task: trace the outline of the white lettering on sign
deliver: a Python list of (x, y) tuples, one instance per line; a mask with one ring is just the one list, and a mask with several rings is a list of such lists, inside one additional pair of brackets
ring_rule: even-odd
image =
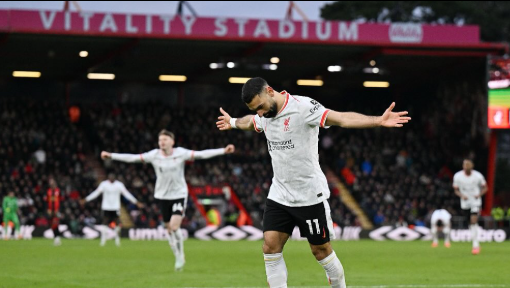
[(185, 33), (186, 35), (190, 35), (192, 32), (192, 27), (196, 20), (196, 18), (192, 16), (186, 16), (182, 17), (182, 15), (180, 18), (185, 27)]
[(351, 23), (348, 27), (348, 23), (344, 22), (340, 22), (339, 25), (339, 34), (338, 39), (340, 40), (353, 41), (357, 41), (358, 39), (358, 25), (355, 23)]
[(151, 34), (152, 32), (152, 17), (151, 15), (147, 15), (146, 18), (145, 31), (147, 34)]
[(164, 26), (163, 33), (165, 34), (169, 34), (170, 32), (170, 21), (173, 20), (173, 16), (165, 15), (161, 16), (160, 17), (160, 18), (163, 22)]
[(267, 38), (270, 38), (271, 36), (271, 35), (267, 22), (264, 20), (260, 20), (257, 25), (254, 33), (254, 37), (260, 37), (258, 36), (263, 35)]
[(421, 43), (423, 38), (423, 32), (422, 25), (418, 24), (410, 23), (394, 23), (390, 25), (389, 32), (389, 37), (391, 42), (398, 43)]
[(126, 16), (126, 20), (125, 25), (126, 25), (125, 29), (127, 33), (138, 33), (138, 28), (133, 26), (132, 23), (132, 15), (128, 14)]
[(90, 17), (91, 19), (94, 15), (94, 13), (90, 12), (81, 12), (79, 16), (83, 18), (83, 30), (85, 31), (89, 31), (90, 29)]
[(53, 23), (57, 12), (55, 11), (51, 11), (48, 17), (44, 11), (39, 11), (39, 13), (41, 20), (43, 24), (44, 29), (47, 30), (51, 29)]
[(108, 13), (104, 16), (99, 29), (100, 32), (104, 32), (108, 29), (112, 31), (112, 32), (116, 32), (118, 31), (117, 26), (113, 17), (112, 14)]
[(248, 21), (247, 19), (235, 19), (235, 21), (238, 25), (238, 36), (240, 37), (244, 37), (245, 33), (245, 26)]
[(290, 38), (294, 35), (295, 31), (295, 27), (294, 23), (288, 20), (283, 20), (285, 21), (279, 21), (279, 38), (281, 38), (285, 39)]
[[(329, 22), (317, 22), (316, 24), (315, 22), (316, 28), (316, 35), (319, 40), (327, 40), (330, 38), (331, 34), (331, 23)], [(324, 28), (321, 27), (325, 26), (324, 27)]]
[(64, 26), (66, 31), (69, 31), (71, 28), (71, 15), (72, 15), (70, 11), (66, 11), (64, 15), (65, 15), (65, 21)]
[(300, 23), (302, 23), (302, 33), (301, 35), (302, 39), (308, 39), (308, 23), (304, 21)]
[(215, 26), (216, 28), (214, 32), (215, 36), (221, 37), (226, 35), (228, 31), (227, 27), (225, 23), (227, 19), (223, 18), (217, 18), (215, 21)]

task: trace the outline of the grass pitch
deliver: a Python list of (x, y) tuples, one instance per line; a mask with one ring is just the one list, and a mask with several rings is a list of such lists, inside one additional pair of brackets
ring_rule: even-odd
[[(63, 246), (52, 247), (52, 240), (35, 239), (28, 241), (0, 241), (0, 288), (50, 287), (116, 287), (120, 288), (165, 287), (267, 287), (263, 258), (261, 250), (262, 242), (237, 241), (233, 242), (186, 240), (185, 245), (187, 263), (183, 272), (173, 272), (174, 257), (166, 241), (132, 241), (124, 239), (120, 248), (116, 247), (112, 241), (108, 241), (106, 247), (99, 247), (99, 240), (63, 240)], [(450, 287), (455, 288), (510, 287), (510, 242), (500, 243), (482, 243), (481, 255), (471, 255), (470, 243), (452, 243), (452, 248), (430, 248), (430, 242), (395, 242), (391, 241), (381, 242), (364, 240), (348, 242), (331, 242), (344, 267), (348, 287), (385, 288), (407, 288)], [(289, 287), (329, 287), (323, 269), (315, 260), (306, 241), (289, 241), (285, 247), (284, 254), (289, 274)]]

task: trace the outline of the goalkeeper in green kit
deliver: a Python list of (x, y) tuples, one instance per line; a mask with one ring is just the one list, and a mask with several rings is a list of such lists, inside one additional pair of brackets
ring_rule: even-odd
[(8, 240), (10, 238), (8, 234), (8, 230), (9, 222), (12, 221), (15, 227), (15, 239), (21, 239), (20, 230), (20, 225), (18, 215), (17, 216), (18, 208), (17, 199), (13, 191), (10, 191), (6, 197), (4, 197), (2, 205), (3, 216), (4, 230), (4, 240)]

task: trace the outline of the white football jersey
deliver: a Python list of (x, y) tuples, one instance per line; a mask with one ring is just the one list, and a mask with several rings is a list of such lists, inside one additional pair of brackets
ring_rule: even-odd
[(450, 213), (447, 210), (443, 209), (438, 209), (434, 211), (431, 217), (431, 225), (435, 225), (439, 219), (440, 220), (446, 225), (449, 225), (451, 217), (452, 217)]
[(268, 198), (280, 204), (292, 207), (308, 206), (317, 204), (330, 197), (330, 193), (326, 178), (319, 165), (318, 144), (319, 127), (324, 127), (329, 110), (316, 101), (308, 97), (300, 96), (293, 96), (283, 90), (282, 94), (286, 97), (284, 105), (274, 118), (267, 118), (256, 115), (252, 118), (256, 132), (264, 132), (267, 138), (268, 150), (271, 156), (274, 175)]
[(101, 209), (109, 211), (120, 211), (120, 200), (121, 194), (133, 203), (137, 203), (136, 198), (130, 193), (128, 191), (123, 183), (119, 181), (110, 182), (109, 179), (101, 182), (97, 189), (84, 199), (88, 202), (96, 198), (101, 194), (103, 194)]
[(482, 201), (480, 197), (476, 199), (475, 196), (479, 195), (481, 191), (482, 186), (486, 185), (486, 181), (483, 175), (479, 172), (473, 169), (470, 176), (466, 175), (462, 169), (454, 175), (453, 183), (453, 187), (459, 189), (461, 193), (469, 199), (465, 200), (461, 199), (461, 209), (469, 209), (473, 207), (478, 207), (482, 205)]
[(156, 174), (155, 199), (172, 200), (183, 198), (187, 198), (188, 193), (188, 189), (185, 178), (185, 163), (193, 158), (194, 151), (179, 147), (173, 149), (173, 153), (171, 155), (165, 156), (160, 149), (155, 149), (140, 155), (142, 161), (152, 165)]

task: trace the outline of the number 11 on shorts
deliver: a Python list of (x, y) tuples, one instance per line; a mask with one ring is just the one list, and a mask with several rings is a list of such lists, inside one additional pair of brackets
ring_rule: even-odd
[[(317, 232), (317, 234), (320, 234), (320, 231), (318, 219), (313, 219), (313, 221), (315, 224)], [(309, 226), (310, 234), (313, 235), (312, 220), (306, 220), (306, 221)]]

